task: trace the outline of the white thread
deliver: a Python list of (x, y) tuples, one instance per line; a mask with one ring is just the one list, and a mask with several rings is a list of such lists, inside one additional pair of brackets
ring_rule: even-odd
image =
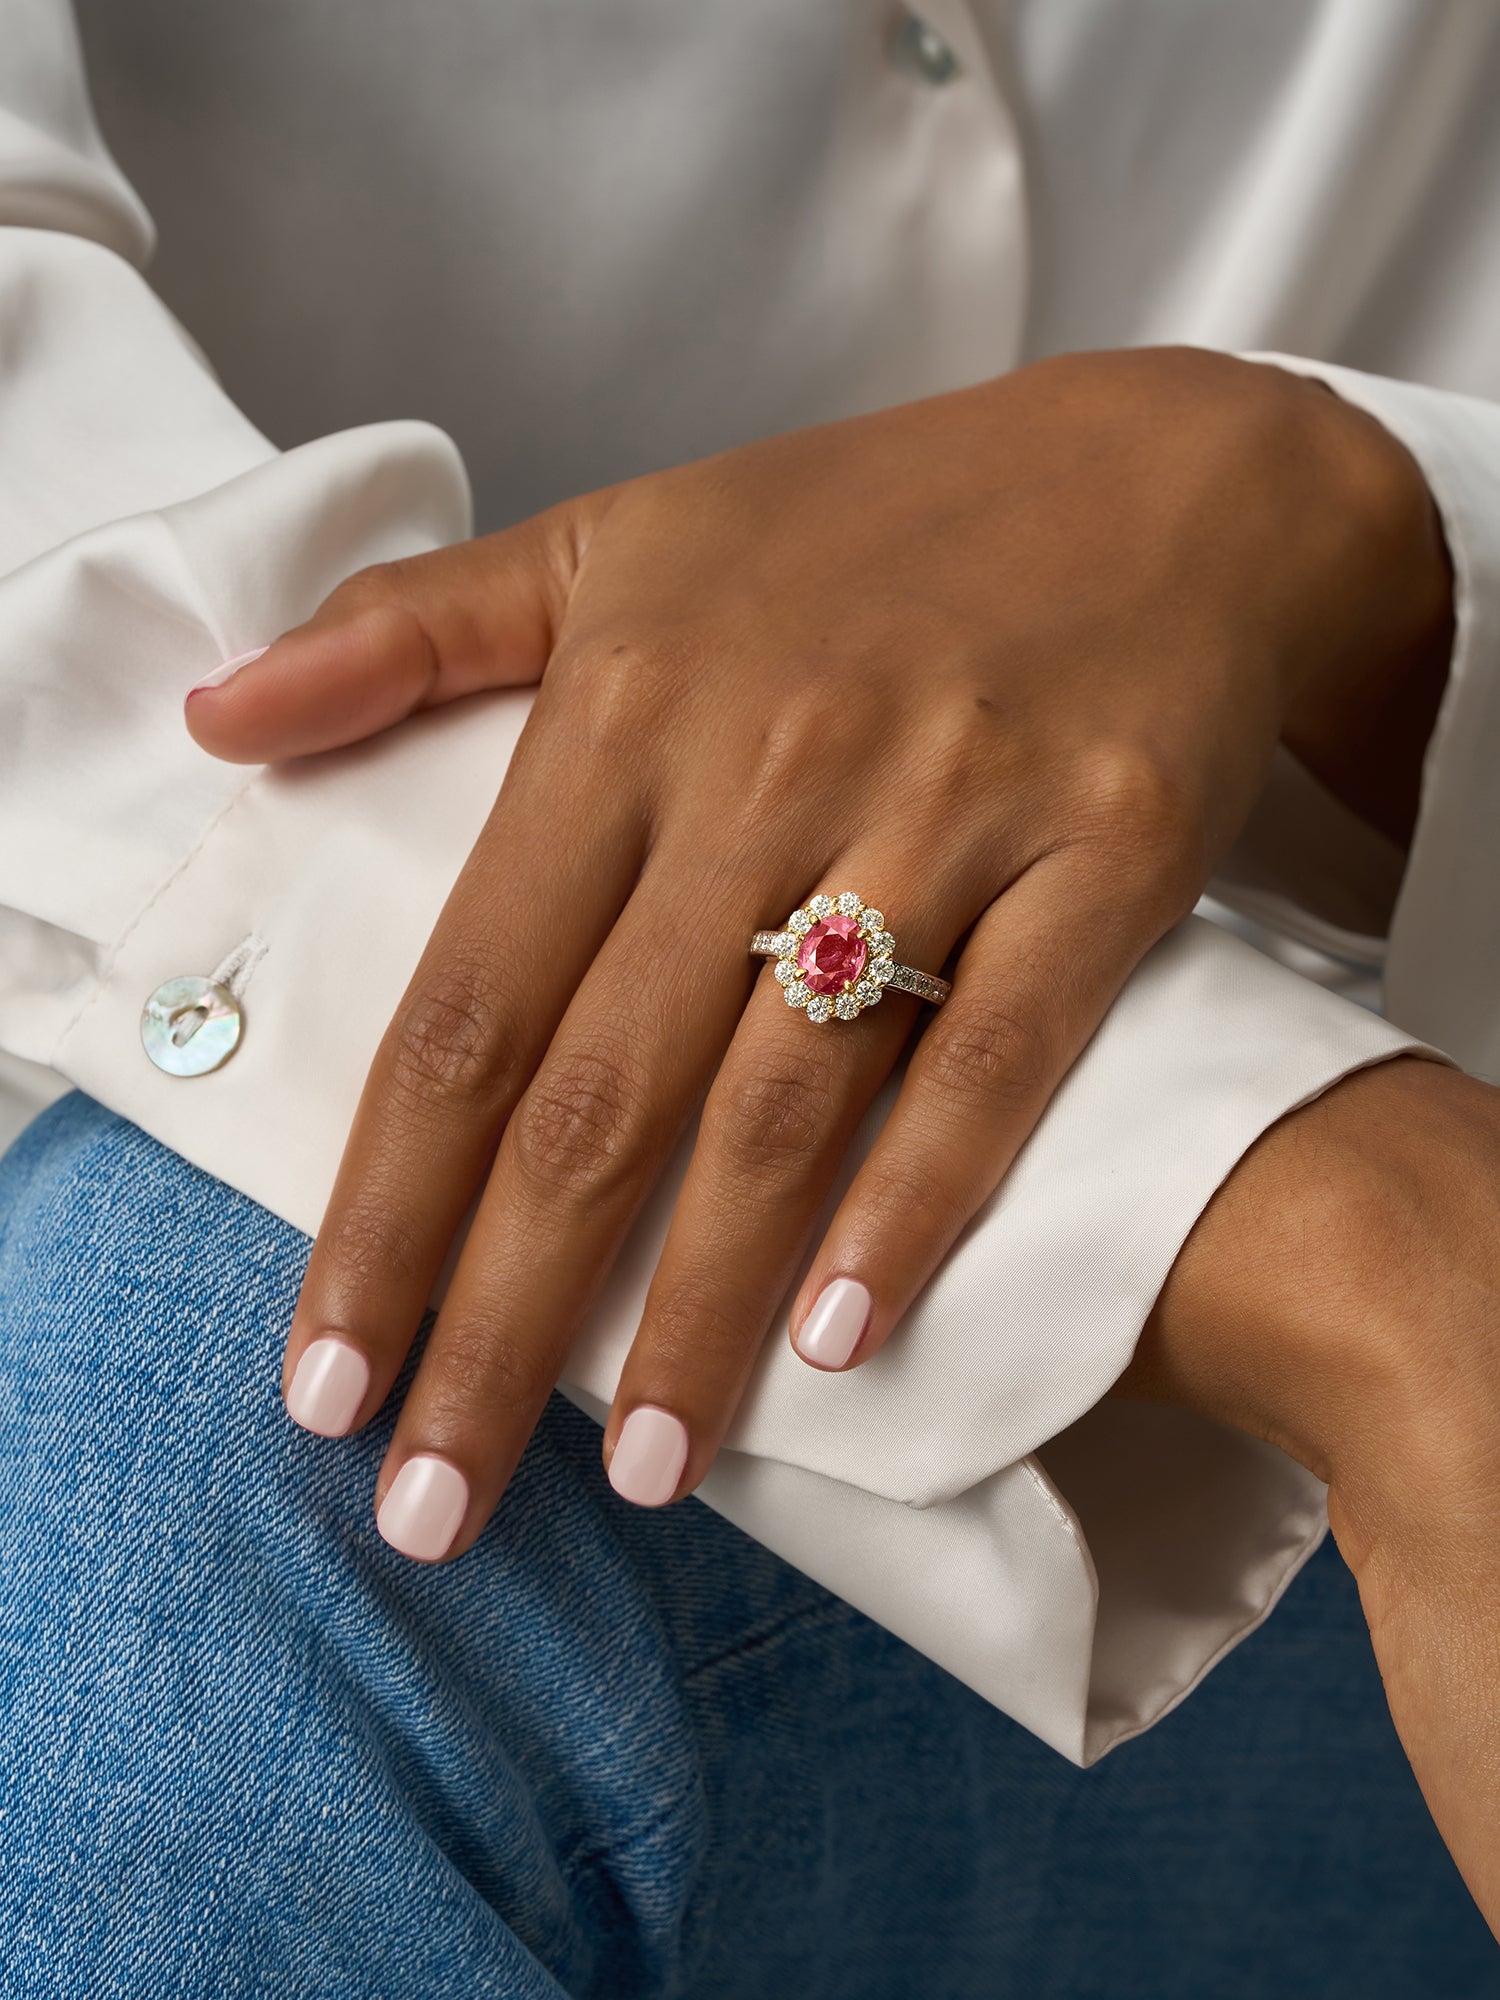
[(222, 987), (238, 999), (242, 998), (257, 967), (269, 949), (268, 944), (257, 933), (251, 933), (229, 952), (209, 976), (211, 983)]

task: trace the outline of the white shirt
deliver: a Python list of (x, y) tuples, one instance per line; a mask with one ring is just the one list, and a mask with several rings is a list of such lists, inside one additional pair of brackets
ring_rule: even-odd
[[(63, 0), (0, 1), (0, 1049), (76, 1083), (308, 1232), (317, 1226), (368, 1060), (497, 786), (531, 696), (506, 692), (425, 717), (372, 744), (284, 771), (246, 773), (200, 754), (181, 728), (182, 692), (217, 660), (270, 640), (357, 566), (451, 540), (499, 524), (572, 492), (767, 432), (959, 385), (1056, 349), (1170, 340), (1281, 353), (1379, 415), (1415, 451), (1442, 508), (1459, 580), (1456, 655), (1406, 866), (1285, 761), (1217, 889), (1224, 903), (1356, 965), (1383, 966), (1387, 1023), (1196, 917), (1148, 956), (1018, 1162), (876, 1361), (830, 1382), (775, 1338), (703, 1497), (924, 1649), (1081, 1763), (1151, 1723), (1267, 1612), (1327, 1526), (1319, 1483), (1271, 1448), (1180, 1414), (1103, 1401), (1195, 1216), (1258, 1133), (1340, 1075), (1423, 1040), (1500, 1077), (1500, 339), (1499, 11), (1480, 0), (1266, 0), (1236, 8), (1169, 0), (935, 0), (924, 23), (872, 0), (623, 0), (606, 11), (583, 0), (218, 0), (82, 9), (95, 86), (128, 182), (97, 137)], [(189, 1080), (163, 1075), (141, 1051), (140, 1007), (162, 979), (234, 961), (243, 1043), (223, 1069)], [(569, 1392), (597, 1410), (611, 1394), (691, 1140), (647, 1209), (568, 1369)], [(154, 242), (142, 195), (163, 232), (156, 279), (190, 336), (139, 275)], [(894, 1079), (856, 1140), (851, 1168), (887, 1110)]]

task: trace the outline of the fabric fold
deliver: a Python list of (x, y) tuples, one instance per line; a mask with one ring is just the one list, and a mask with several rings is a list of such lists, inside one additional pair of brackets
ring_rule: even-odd
[[(88, 529), (0, 577), (0, 617), (10, 666), (0, 680), (0, 738), (6, 745), (6, 783), (0, 790), (0, 905), (7, 935), (7, 962), (57, 960), (59, 943), (102, 964), (121, 934), (255, 774), (207, 756), (188, 737), (181, 714), (186, 688), (219, 659), (302, 620), (352, 569), (456, 540), (468, 526), (468, 497), (461, 464), (447, 437), (426, 424), (397, 422), (341, 434), (277, 455), (176, 504)], [(0, 1039), (15, 1052), (49, 1063), (77, 1004), (62, 1012), (28, 980), (9, 999), (0, 977)]]

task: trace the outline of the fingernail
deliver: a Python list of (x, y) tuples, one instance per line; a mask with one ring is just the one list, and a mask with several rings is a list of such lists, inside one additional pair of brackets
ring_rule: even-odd
[(677, 1417), (655, 1406), (639, 1406), (630, 1413), (619, 1435), (607, 1474), (616, 1493), (639, 1506), (661, 1506), (673, 1497), (688, 1457), (689, 1440), (686, 1428)]
[(803, 1359), (822, 1369), (840, 1369), (850, 1360), (868, 1325), (873, 1302), (869, 1289), (857, 1280), (840, 1276), (824, 1286), (793, 1342)]
[(242, 668), (260, 657), (269, 650), (269, 646), (262, 646), (222, 662), (188, 689), (189, 694), (217, 687), (225, 683)]
[(300, 1358), (285, 1397), (285, 1408), (294, 1422), (319, 1435), (337, 1437), (348, 1433), (370, 1384), (370, 1366), (363, 1353), (337, 1337), (322, 1337), (311, 1343)]
[(457, 1467), (434, 1455), (420, 1455), (407, 1461), (400, 1469), (377, 1514), (377, 1529), (385, 1541), (399, 1552), (417, 1561), (438, 1561), (449, 1549), (462, 1523), (469, 1501), (468, 1483)]

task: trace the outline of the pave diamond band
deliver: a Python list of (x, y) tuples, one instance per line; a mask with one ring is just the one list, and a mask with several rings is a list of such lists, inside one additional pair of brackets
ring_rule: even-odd
[(951, 983), (941, 978), (897, 963), (888, 982), (888, 989), (905, 991), (934, 1006), (941, 1006), (951, 991)]
[(936, 1007), (944, 1003), (952, 988), (947, 980), (895, 962), (895, 942), (880, 911), (866, 905), (854, 891), (831, 895), (820, 893), (792, 913), (781, 929), (756, 931), (749, 944), (752, 954), (776, 960), (775, 975), (789, 1007), (804, 1010), (812, 1021), (848, 1020), (879, 1002), (886, 989), (908, 992)]

